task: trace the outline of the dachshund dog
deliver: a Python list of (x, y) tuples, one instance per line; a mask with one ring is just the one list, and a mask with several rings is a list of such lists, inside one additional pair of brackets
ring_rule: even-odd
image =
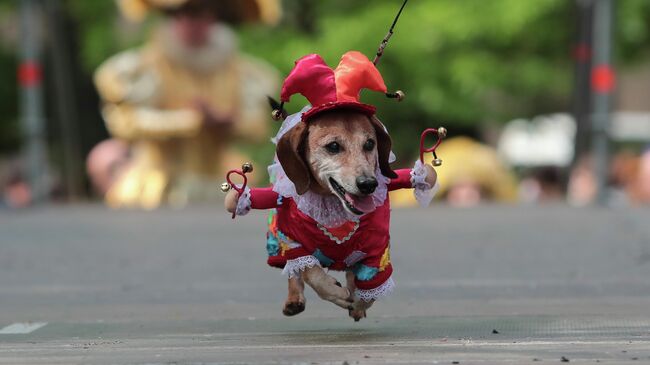
[[(382, 260), (384, 267), (388, 258), (388, 222), (390, 211), (386, 190), (412, 187), (408, 170), (393, 171), (389, 165), (392, 141), (382, 123), (375, 117), (354, 110), (336, 109), (319, 113), (307, 122), (299, 122), (278, 140), (276, 151), (277, 159), (299, 195), (310, 193), (325, 197), (337, 197), (340, 204), (337, 209), (344, 210), (349, 216), (357, 217), (359, 230), (350, 232), (351, 240), (341, 244), (327, 243), (327, 247), (317, 245), (319, 253), (324, 252), (335, 261), (339, 251), (352, 249), (345, 245), (364, 246), (365, 242), (351, 243), (355, 240), (372, 239), (372, 233), (385, 242), (386, 248)], [(373, 303), (375, 298), (360, 298), (355, 295), (357, 285), (369, 282), (365, 279), (378, 269), (363, 269), (371, 274), (352, 270), (361, 266), (332, 266), (336, 270), (346, 271), (346, 285), (342, 286), (335, 278), (327, 274), (320, 264), (303, 266), (299, 275), (289, 276), (288, 295), (282, 312), (288, 316), (297, 314), (305, 310), (304, 282), (313, 288), (319, 297), (348, 310), (350, 317), (357, 321), (366, 316), (366, 311)], [(279, 194), (271, 195), (264, 204), (262, 193), (269, 194), (271, 190), (254, 189), (251, 195), (253, 208), (267, 209), (274, 206)], [(278, 223), (281, 227), (304, 226), (295, 228), (294, 235), (300, 235), (301, 229), (306, 229), (313, 221), (309, 220), (304, 223), (286, 221), (294, 216), (278, 214)], [(225, 198), (225, 207), (228, 212), (236, 212), (240, 195), (232, 189)], [(437, 176), (433, 167), (425, 164), (426, 183), (432, 188), (436, 183)], [(378, 206), (373, 194), (383, 187), (385, 202)], [(374, 229), (372, 219), (386, 223), (384, 229)]]

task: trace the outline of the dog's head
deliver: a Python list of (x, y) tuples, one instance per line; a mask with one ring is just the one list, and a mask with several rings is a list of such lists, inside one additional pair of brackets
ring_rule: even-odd
[(384, 176), (392, 178), (398, 177), (388, 164), (392, 141), (379, 120), (358, 112), (339, 110), (319, 114), (307, 122), (300, 122), (283, 136), (278, 142), (276, 151), (278, 159), (288, 178), (294, 183), (297, 193), (302, 195), (309, 190), (321, 194), (333, 194), (339, 198), (347, 211), (359, 215), (372, 211), (374, 207), (372, 195), (378, 185), (376, 173), (378, 163), (381, 172)]

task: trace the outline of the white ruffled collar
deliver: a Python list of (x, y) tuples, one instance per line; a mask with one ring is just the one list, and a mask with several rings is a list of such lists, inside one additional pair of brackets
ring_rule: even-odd
[[(280, 164), (277, 161), (268, 167), (269, 175), (274, 179), (273, 190), (284, 198), (290, 198), (294, 200), (298, 209), (303, 213), (313, 219), (318, 223), (328, 228), (338, 227), (349, 221), (358, 221), (362, 217), (351, 213), (346, 210), (338, 197), (331, 195), (321, 195), (308, 191), (300, 196), (296, 191), (294, 184), (286, 175)], [(378, 168), (376, 174), (379, 184), (372, 196), (374, 204), (376, 208), (382, 206), (386, 200), (390, 179), (382, 175)]]

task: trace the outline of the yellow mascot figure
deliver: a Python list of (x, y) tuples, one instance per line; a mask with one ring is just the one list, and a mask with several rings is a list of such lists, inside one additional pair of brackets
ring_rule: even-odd
[[(104, 103), (102, 111), (110, 135), (128, 146), (128, 155), (114, 172), (110, 184), (96, 182), (95, 186), (107, 186), (104, 192), (108, 206), (152, 209), (161, 205), (182, 206), (190, 202), (200, 202), (219, 197), (218, 183), (222, 180), (227, 166), (238, 165), (247, 158), (234, 151), (232, 141), (259, 142), (267, 138), (270, 110), (266, 97), (277, 93), (277, 75), (275, 70), (263, 62), (240, 53), (237, 48), (237, 37), (229, 25), (244, 22), (276, 23), (280, 15), (279, 3), (275, 0), (119, 0), (118, 4), (126, 18), (133, 21), (142, 21), (151, 10), (160, 11), (164, 16), (147, 43), (140, 48), (126, 51), (113, 56), (97, 69), (94, 80)], [(93, 152), (87, 164), (93, 165)], [(123, 151), (115, 154), (124, 157)]]

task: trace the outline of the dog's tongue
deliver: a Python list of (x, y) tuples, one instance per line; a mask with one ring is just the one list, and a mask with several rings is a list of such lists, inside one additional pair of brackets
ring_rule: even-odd
[(352, 205), (357, 209), (362, 212), (367, 213), (371, 212), (376, 208), (373, 201), (372, 196), (357, 196), (346, 193), (345, 196), (346, 201)]

